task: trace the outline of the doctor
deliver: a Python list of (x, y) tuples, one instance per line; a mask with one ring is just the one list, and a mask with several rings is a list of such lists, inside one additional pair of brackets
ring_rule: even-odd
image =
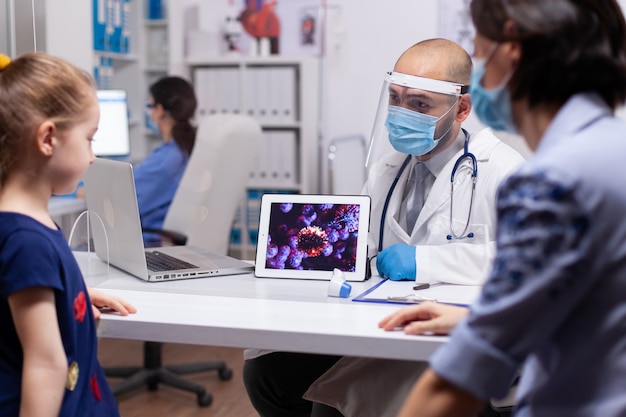
[(368, 181), (363, 192), (373, 198), (369, 242), (370, 256), (376, 256), (376, 267), (380, 275), (395, 280), (405, 279), (426, 282), (442, 281), (451, 283), (475, 285), (483, 282), (494, 255), (495, 196), (498, 184), (524, 160), (518, 153), (495, 137), (488, 128), (472, 135), (460, 127), (471, 112), (471, 99), (467, 93), (472, 63), (466, 52), (453, 42), (441, 38), (421, 42), (408, 49), (399, 59), (393, 71), (386, 75), (368, 156)]
[[(444, 39), (431, 39), (416, 44), (403, 53), (385, 82), (375, 123), (368, 161), (370, 169), (365, 191), (372, 197), (372, 219), (370, 225), (369, 244), (377, 258), (378, 272), (393, 279), (413, 279), (471, 284), (482, 284), (494, 252), (495, 197), (497, 185), (522, 162), (523, 158), (514, 150), (500, 141), (488, 129), (473, 135), (461, 130), (461, 124), (471, 112), (471, 101), (467, 91), (472, 68), (471, 58), (458, 44)], [(301, 398), (314, 381), (340, 360), (357, 370), (355, 377), (350, 373), (334, 372), (335, 377), (346, 382), (343, 387), (371, 386), (372, 381), (391, 389), (401, 385), (405, 390), (398, 400), (396, 411), (425, 363), (393, 361), (404, 371), (403, 375), (386, 372), (387, 366), (377, 368), (382, 374), (363, 372), (353, 358), (285, 352), (254, 352), (247, 350), (243, 373), (244, 383), (252, 404), (262, 417), (342, 416), (337, 410), (320, 403), (325, 402), (336, 407), (346, 404), (345, 397), (336, 402), (325, 400), (324, 389), (317, 390), (307, 401)], [(450, 178), (455, 163), (465, 152), (466, 143), (468, 151), (475, 155), (477, 167), (474, 171), (471, 157), (464, 157), (457, 168), (452, 199)], [(347, 400), (348, 404), (380, 403), (380, 396), (375, 392), (367, 398), (358, 395)], [(387, 195), (390, 201), (384, 217), (383, 236), (380, 240), (380, 225)], [(476, 186), (472, 196), (472, 175), (476, 170)], [(381, 417), (374, 408), (370, 408), (372, 416)], [(417, 179), (414, 172), (425, 167)], [(420, 179), (424, 179), (423, 188), (418, 189)], [(362, 406), (357, 415), (364, 417), (363, 410)], [(384, 251), (378, 248), (379, 241), (383, 243)], [(450, 218), (451, 204), (453, 213), (451, 225)]]

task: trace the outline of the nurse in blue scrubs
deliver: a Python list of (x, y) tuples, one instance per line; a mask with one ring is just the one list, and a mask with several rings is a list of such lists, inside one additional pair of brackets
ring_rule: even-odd
[[(134, 172), (136, 189), (140, 215), (143, 228), (161, 229), (166, 214), (185, 170), (195, 142), (196, 129), (191, 122), (196, 110), (197, 102), (193, 87), (188, 81), (178, 77), (164, 77), (153, 84), (150, 88), (150, 96), (146, 105), (146, 115), (149, 126), (154, 133), (162, 138), (163, 142), (135, 168)], [(159, 240), (158, 236), (148, 233), (144, 233), (144, 240), (148, 243)]]

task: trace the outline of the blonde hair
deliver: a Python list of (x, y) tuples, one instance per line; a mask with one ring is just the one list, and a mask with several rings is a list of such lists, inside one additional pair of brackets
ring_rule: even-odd
[(35, 130), (43, 122), (50, 119), (61, 132), (80, 122), (89, 103), (95, 92), (94, 82), (90, 75), (62, 59), (42, 53), (26, 53), (0, 69), (0, 182), (4, 182), (4, 177), (16, 163), (18, 155), (29, 155), (29, 137), (33, 137)]

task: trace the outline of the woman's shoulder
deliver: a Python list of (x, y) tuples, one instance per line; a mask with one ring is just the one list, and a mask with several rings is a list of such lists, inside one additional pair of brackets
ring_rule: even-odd
[(159, 172), (164, 170), (168, 170), (172, 167), (177, 168), (186, 166), (188, 158), (184, 152), (178, 146), (174, 141), (170, 141), (163, 144), (154, 149), (134, 170), (136, 176), (139, 172), (140, 175), (143, 171), (147, 173), (152, 171)]

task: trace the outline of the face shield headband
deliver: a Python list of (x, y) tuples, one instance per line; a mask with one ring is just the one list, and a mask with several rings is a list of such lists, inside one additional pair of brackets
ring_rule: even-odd
[[(396, 72), (388, 72), (385, 77), (370, 141), (369, 149), (366, 164), (368, 168), (386, 155), (393, 153), (420, 155), (426, 154), (436, 147), (437, 140), (446, 135), (451, 128), (453, 123), (435, 140), (435, 131), (437, 122), (448, 114), (454, 106), (447, 107), (443, 114), (436, 116), (426, 114), (429, 108), (436, 106), (441, 107), (441, 103), (450, 103), (450, 96), (460, 97), (468, 91), (469, 86), (456, 83), (408, 75)], [(401, 91), (408, 97), (401, 100), (396, 91)]]

